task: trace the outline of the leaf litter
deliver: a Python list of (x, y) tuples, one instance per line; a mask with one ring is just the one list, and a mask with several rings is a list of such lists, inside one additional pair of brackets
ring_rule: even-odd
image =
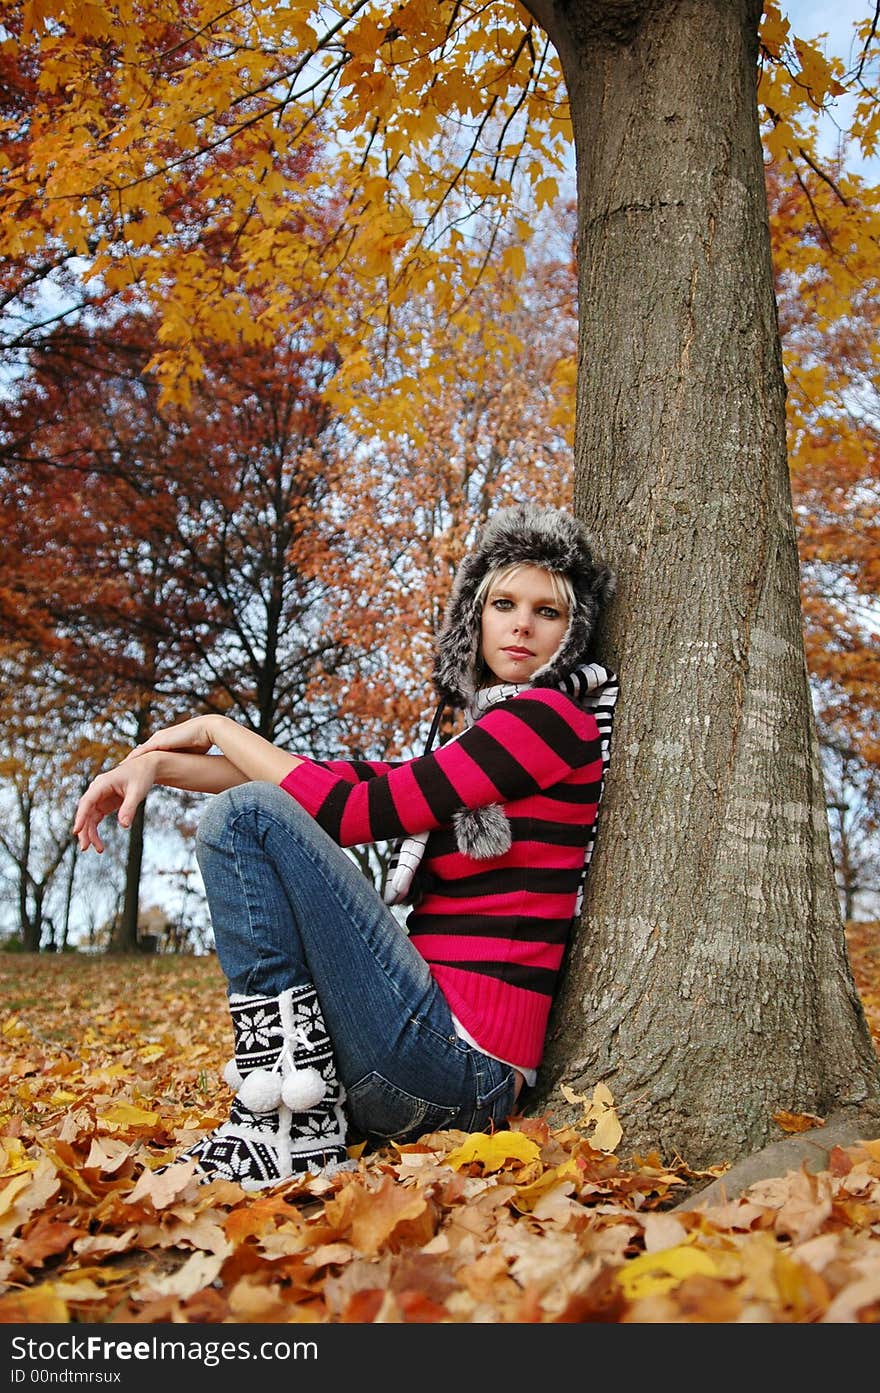
[[(8, 954), (0, 964), (0, 1323), (842, 1323), (880, 1322), (880, 1137), (832, 1150), (826, 1172), (799, 1170), (756, 1184), (720, 1205), (670, 1212), (689, 1189), (725, 1174), (725, 1163), (698, 1173), (654, 1154), (623, 1159), (616, 1154), (623, 1136), (610, 1091), (600, 1083), (590, 1095), (564, 1094), (583, 1109), (576, 1125), (554, 1128), (546, 1117), (514, 1116), (494, 1135), (447, 1130), (374, 1151), (352, 1146), (358, 1169), (336, 1176), (293, 1180), (254, 1195), (225, 1180), (199, 1186), (188, 1163), (157, 1174), (164, 1160), (224, 1119), (230, 1095), (218, 1078), (229, 1035), (223, 980), (215, 958), (101, 958)], [(875, 924), (849, 928), (852, 964), (874, 1038), (880, 1044), (880, 949)], [(823, 1119), (781, 1111), (774, 1118), (782, 1134), (806, 1130)]]

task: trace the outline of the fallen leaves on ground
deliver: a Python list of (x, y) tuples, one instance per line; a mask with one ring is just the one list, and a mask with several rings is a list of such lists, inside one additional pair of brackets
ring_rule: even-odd
[[(268, 1192), (247, 1194), (229, 1181), (200, 1187), (187, 1164), (156, 1173), (169, 1148), (180, 1149), (225, 1117), (229, 1094), (217, 1078), (230, 1038), (222, 977), (215, 959), (117, 959), (5, 955), (0, 964), (4, 1008), (0, 1024), (0, 1323), (276, 1323), (880, 1322), (880, 1138), (832, 1151), (827, 1172), (798, 1171), (752, 1185), (742, 1196), (704, 1210), (671, 1211), (688, 1188), (724, 1173), (724, 1164), (700, 1174), (650, 1155), (623, 1162), (615, 1155), (621, 1129), (608, 1088), (566, 1098), (584, 1107), (577, 1125), (553, 1129), (546, 1118), (517, 1116), (493, 1135), (443, 1131), (379, 1151), (358, 1151), (357, 1171), (284, 1184)], [(850, 928), (852, 961), (875, 1040), (880, 1038), (880, 941), (875, 924)], [(779, 1113), (780, 1131), (796, 1132), (822, 1121), (804, 1114)]]

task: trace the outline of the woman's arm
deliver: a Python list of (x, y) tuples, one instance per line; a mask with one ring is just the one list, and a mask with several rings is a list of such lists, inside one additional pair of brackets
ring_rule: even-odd
[(340, 778), (318, 762), (300, 759), (280, 784), (343, 847), (429, 832), (451, 822), (458, 811), (515, 802), (570, 778), (592, 788), (601, 766), (601, 748), (596, 719), (559, 691), (538, 688), (498, 703), (470, 728), (432, 752), (391, 768), (386, 774), (353, 783)]
[(261, 780), (278, 783), (298, 765), (303, 762), (301, 758), (283, 751), (261, 736), (239, 725), (229, 718), (217, 715), (208, 715), (193, 718), (158, 731), (130, 753), (126, 760), (136, 760), (153, 753), (187, 753), (204, 756), (213, 746), (217, 748), (243, 777), (236, 781)]
[[(104, 817), (115, 812), (121, 826), (129, 826), (137, 808), (155, 784), (194, 792), (213, 793), (256, 779), (278, 782), (303, 761), (282, 751), (263, 738), (222, 716), (198, 717), (161, 730), (131, 752), (118, 766), (97, 776), (79, 801), (72, 830), (82, 851), (92, 847), (100, 853), (105, 848), (97, 830)], [(221, 754), (207, 753), (215, 744)]]

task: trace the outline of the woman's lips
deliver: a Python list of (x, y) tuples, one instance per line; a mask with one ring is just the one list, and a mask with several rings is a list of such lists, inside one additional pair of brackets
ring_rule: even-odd
[(514, 647), (508, 647), (502, 650), (512, 656), (521, 657), (530, 657), (535, 656), (532, 651), (524, 648)]

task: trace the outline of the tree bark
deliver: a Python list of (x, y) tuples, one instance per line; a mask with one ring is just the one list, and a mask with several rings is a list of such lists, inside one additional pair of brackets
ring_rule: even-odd
[(611, 763), (582, 920), (571, 946), (532, 1106), (568, 1121), (579, 1111), (562, 1102), (561, 1082), (584, 1094), (602, 1079), (612, 1091), (629, 1153), (657, 1148), (696, 1167), (736, 1159), (780, 1137), (773, 1115), (778, 1109), (821, 1115), (879, 1104), (880, 1067), (849, 965), (837, 893), (802, 637), (797, 550), (786, 455), (783, 375), (774, 297), (755, 87), (760, 0), (538, 0), (528, 6), (558, 48), (569, 92), (576, 146), (579, 210), (579, 346), (574, 505), (618, 575), (618, 592), (599, 647), (621, 678)]
[(142, 802), (135, 811), (129, 831), (126, 861), (125, 886), (122, 910), (114, 925), (109, 946), (110, 953), (135, 953), (138, 949), (138, 921), (140, 897), (140, 884), (144, 852), (146, 803)]
[[(138, 949), (138, 928), (141, 878), (144, 856), (146, 801), (144, 799), (135, 811), (128, 834), (124, 894), (122, 910), (114, 923), (108, 947), (109, 953), (135, 953)], [(139, 709), (137, 714), (135, 743), (141, 743), (149, 733), (150, 712), (148, 705)]]

